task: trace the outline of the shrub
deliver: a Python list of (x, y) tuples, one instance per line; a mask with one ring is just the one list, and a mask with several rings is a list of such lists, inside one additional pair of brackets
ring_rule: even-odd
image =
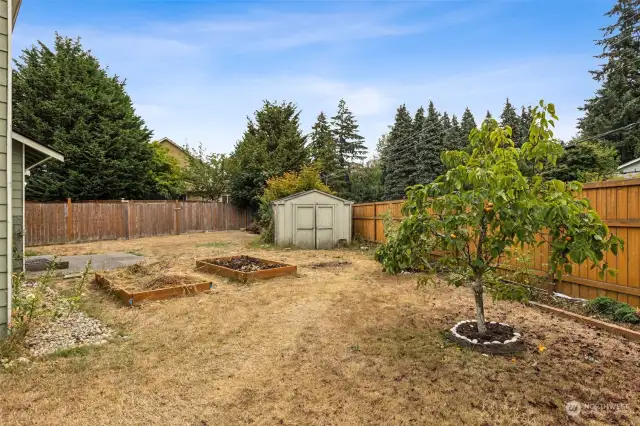
[(591, 313), (599, 314), (616, 322), (637, 324), (640, 323), (640, 317), (635, 309), (629, 305), (610, 298), (601, 296), (588, 302), (587, 305), (587, 311)]
[(261, 238), (264, 243), (273, 243), (274, 239), (274, 231), (273, 210), (270, 204), (274, 201), (302, 191), (317, 190), (328, 193), (333, 194), (330, 188), (322, 182), (319, 170), (312, 166), (304, 166), (300, 172), (290, 172), (286, 173), (281, 176), (272, 178), (268, 180), (263, 194), (260, 198), (260, 205), (258, 213), (259, 220), (259, 224), (261, 228)]

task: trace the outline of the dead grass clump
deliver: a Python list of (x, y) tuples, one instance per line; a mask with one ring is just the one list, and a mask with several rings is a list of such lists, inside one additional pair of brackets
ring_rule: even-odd
[(145, 286), (146, 289), (156, 289), (168, 287), (172, 287), (182, 285), (193, 284), (199, 281), (195, 277), (184, 274), (174, 274), (170, 275), (165, 275), (154, 278), (149, 281)]
[(324, 268), (339, 267), (349, 265), (351, 265), (352, 262), (345, 260), (338, 260), (334, 261), (330, 261), (313, 263), (308, 266), (313, 269)]

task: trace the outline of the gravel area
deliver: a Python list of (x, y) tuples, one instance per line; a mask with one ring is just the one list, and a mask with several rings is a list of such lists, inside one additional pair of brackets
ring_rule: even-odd
[[(26, 337), (24, 345), (31, 355), (35, 357), (49, 354), (61, 349), (66, 349), (86, 345), (97, 345), (107, 343), (107, 339), (113, 336), (113, 331), (100, 321), (87, 315), (84, 312), (72, 309), (68, 302), (60, 297), (57, 291), (49, 287), (44, 290), (43, 308), (54, 316), (44, 316), (32, 324)], [(25, 291), (32, 291), (37, 284), (33, 282), (25, 283)]]
[(25, 342), (25, 346), (33, 356), (40, 356), (49, 354), (61, 349), (66, 349), (86, 345), (98, 345), (107, 343), (107, 339), (113, 336), (113, 331), (100, 321), (94, 318), (88, 316), (83, 312), (79, 311), (75, 311), (53, 319), (33, 328), (28, 335)]

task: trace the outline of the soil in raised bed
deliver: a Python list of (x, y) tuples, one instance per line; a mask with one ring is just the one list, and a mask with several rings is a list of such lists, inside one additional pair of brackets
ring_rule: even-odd
[(482, 344), (485, 342), (491, 342), (496, 341), (503, 342), (512, 338), (514, 333), (513, 327), (495, 323), (486, 323), (487, 333), (482, 333), (478, 332), (477, 323), (473, 322), (471, 323), (464, 323), (457, 327), (457, 333), (472, 340), (477, 339), (478, 343)]
[(282, 267), (287, 265), (275, 262), (267, 262), (248, 256), (243, 255), (241, 256), (235, 257), (228, 259), (214, 259), (210, 262), (216, 265), (243, 272), (252, 272), (277, 268)]
[(181, 271), (179, 265), (174, 264), (171, 260), (162, 260), (155, 262), (143, 262), (124, 268), (106, 274), (106, 278), (110, 280), (113, 287), (119, 288), (129, 291), (146, 291), (199, 283), (208, 281), (207, 277), (202, 277), (196, 274)]

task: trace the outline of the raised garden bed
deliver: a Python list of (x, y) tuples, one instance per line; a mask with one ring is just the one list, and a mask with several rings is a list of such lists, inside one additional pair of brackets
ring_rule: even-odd
[(512, 354), (525, 350), (525, 345), (520, 333), (511, 326), (506, 324), (495, 322), (486, 322), (487, 334), (481, 335), (477, 329), (477, 323), (474, 319), (460, 322), (450, 329), (449, 339), (460, 346), (469, 348), (483, 353), (494, 354)]
[(115, 295), (129, 305), (133, 305), (144, 300), (160, 300), (205, 291), (212, 289), (213, 284), (197, 274), (190, 273), (179, 270), (177, 266), (172, 265), (170, 261), (160, 261), (151, 264), (141, 263), (108, 273), (108, 275), (95, 274), (95, 282), (101, 287)]
[(196, 271), (215, 274), (237, 280), (243, 282), (248, 282), (253, 280), (264, 279), (287, 275), (297, 274), (297, 266), (282, 263), (243, 255), (244, 256), (232, 256), (198, 260), (196, 266)]

